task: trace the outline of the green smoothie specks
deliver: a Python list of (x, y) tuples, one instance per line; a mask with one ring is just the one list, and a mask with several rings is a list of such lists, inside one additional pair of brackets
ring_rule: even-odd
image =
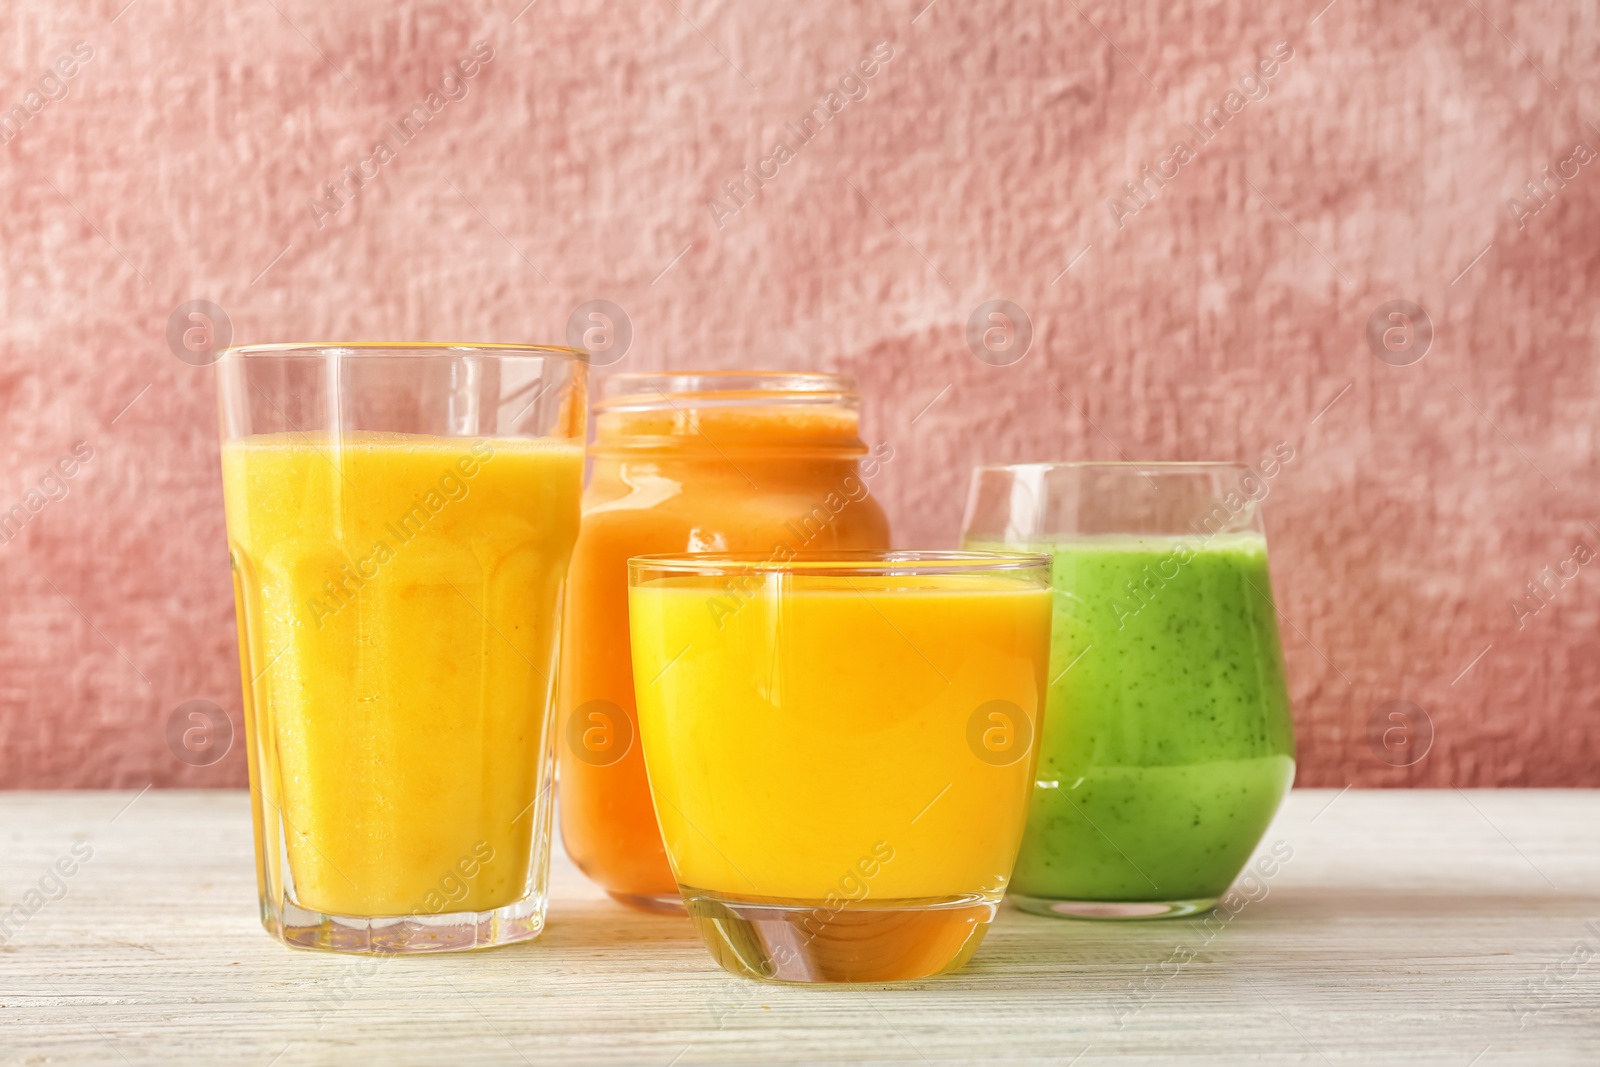
[(1264, 537), (1229, 533), (1204, 541), (1164, 537), (1087, 539), (1035, 548), (1054, 552), (1055, 605), (1050, 692), (1031, 816), (1011, 889), (1026, 896), (1068, 900), (1145, 901), (1214, 897), (1225, 891), (1258, 843), (1294, 776), (1293, 737)]

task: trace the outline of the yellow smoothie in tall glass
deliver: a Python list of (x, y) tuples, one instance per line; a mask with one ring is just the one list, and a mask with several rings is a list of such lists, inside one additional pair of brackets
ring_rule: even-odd
[(273, 434), (224, 442), (222, 466), (245, 678), (247, 730), (259, 803), (281, 811), (285, 841), (257, 841), (268, 877), (282, 886), (286, 857), (295, 904), (316, 912), (369, 916), (493, 910), (524, 897), (529, 883), (534, 800), (549, 784), (547, 736), (559, 596), (578, 526), (583, 457), (579, 446), (551, 441), (363, 433), (342, 435)]

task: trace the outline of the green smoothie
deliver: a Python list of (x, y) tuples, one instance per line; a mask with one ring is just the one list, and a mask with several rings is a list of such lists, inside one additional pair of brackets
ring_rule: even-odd
[(1047, 546), (1054, 556), (1055, 604), (1049, 691), (1035, 791), (1011, 893), (1044, 901), (1169, 902), (1217, 898), (1227, 889), (1259, 842), (1292, 781), (1294, 770), (1292, 724), (1263, 536), (1228, 532), (1205, 539), (1168, 537), (1085, 538)]

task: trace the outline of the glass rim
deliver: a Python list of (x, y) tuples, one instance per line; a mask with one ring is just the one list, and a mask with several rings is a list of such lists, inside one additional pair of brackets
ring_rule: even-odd
[(644, 571), (658, 571), (666, 575), (801, 574), (831, 577), (982, 574), (1015, 572), (1041, 569), (1048, 572), (1053, 560), (1049, 554), (1016, 550), (989, 551), (973, 550), (864, 550), (852, 551), (796, 553), (784, 558), (771, 554), (748, 552), (663, 553), (634, 555), (628, 561), (630, 577)]
[(218, 359), (242, 359), (266, 357), (297, 357), (320, 358), (336, 354), (360, 357), (392, 356), (405, 357), (473, 353), (483, 353), (501, 356), (516, 356), (569, 359), (587, 364), (591, 357), (586, 350), (554, 345), (490, 342), (406, 342), (361, 341), (357, 342), (280, 342), (234, 346), (223, 349), (218, 353)]
[(858, 385), (852, 375), (829, 372), (758, 370), (629, 371), (608, 375), (601, 384), (595, 411), (636, 411), (675, 407), (675, 398), (695, 407), (759, 403), (772, 405), (797, 404), (857, 405), (859, 401)]

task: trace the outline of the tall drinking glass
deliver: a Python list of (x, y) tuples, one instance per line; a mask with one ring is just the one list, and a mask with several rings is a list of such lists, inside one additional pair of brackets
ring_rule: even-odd
[(715, 554), (635, 557), (630, 563), (630, 616), (640, 738), (666, 852), (689, 915), (720, 965), (746, 976), (789, 982), (895, 981), (921, 978), (961, 966), (979, 945), (1010, 877), (1027, 812), (1049, 646), (1048, 557), (1014, 553), (851, 553), (800, 555), (780, 551), (772, 556)]
[(223, 486), (235, 590), (262, 922), (290, 946), (388, 954), (477, 948), (532, 938), (543, 928), (551, 829), (552, 749), (549, 730), (561, 591), (578, 526), (586, 410), (584, 354), (539, 346), (365, 345), (265, 345), (228, 350), (219, 361)]
[(1086, 918), (1144, 918), (1190, 914), (1212, 907), (1236, 877), (1260, 840), (1294, 777), (1293, 733), (1259, 504), (1276, 465), (1269, 472), (1235, 464), (1073, 463), (981, 467), (974, 473), (963, 529), (964, 546), (1049, 552), (1053, 557), (1054, 606), (1049, 695), (1030, 816), (1010, 894), (1026, 911)]

